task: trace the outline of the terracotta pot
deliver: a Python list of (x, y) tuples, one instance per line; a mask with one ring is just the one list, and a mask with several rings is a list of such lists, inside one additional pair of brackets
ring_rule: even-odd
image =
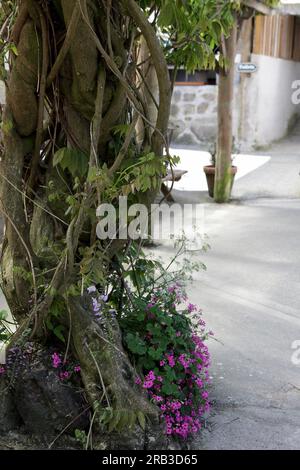
[[(215, 166), (211, 165), (207, 165), (209, 166), (204, 166), (203, 170), (204, 170), (206, 176), (208, 188), (209, 195), (212, 199), (214, 197), (214, 193), (215, 173)], [(237, 172), (237, 167), (232, 165), (231, 170), (232, 179), (231, 184), (231, 189), (232, 189), (234, 181), (235, 176)]]

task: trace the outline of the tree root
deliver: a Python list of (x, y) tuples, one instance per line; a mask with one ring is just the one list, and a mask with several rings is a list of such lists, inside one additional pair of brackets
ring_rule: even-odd
[(135, 383), (137, 376), (135, 371), (123, 349), (120, 329), (117, 320), (114, 316), (109, 317), (105, 313), (98, 320), (94, 316), (90, 297), (86, 297), (70, 299), (70, 306), (72, 321), (72, 344), (74, 352), (81, 364), (82, 377), (88, 397), (90, 403), (95, 409), (105, 401), (107, 407), (111, 407), (115, 410), (128, 411), (129, 415), (133, 413), (142, 413), (157, 422), (158, 418), (158, 409), (150, 403), (147, 397)]

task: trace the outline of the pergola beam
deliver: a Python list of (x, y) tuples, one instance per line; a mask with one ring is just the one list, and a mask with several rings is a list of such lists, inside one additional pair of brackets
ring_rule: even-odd
[(264, 3), (257, 0), (243, 0), (242, 3), (246, 6), (253, 9), (254, 10), (265, 15), (272, 15), (276, 14), (276, 9), (269, 7)]

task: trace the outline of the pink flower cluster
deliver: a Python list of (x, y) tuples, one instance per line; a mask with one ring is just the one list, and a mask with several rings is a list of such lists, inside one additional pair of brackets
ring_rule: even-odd
[(57, 368), (56, 369), (61, 365), (62, 361), (59, 355), (55, 351), (54, 354), (50, 357), (52, 357), (52, 364), (53, 368)]
[[(164, 359), (160, 360), (160, 371), (158, 376), (152, 369), (148, 372), (143, 381), (138, 378), (135, 383), (141, 384), (144, 389), (148, 392), (150, 398), (159, 406), (161, 413), (161, 417), (166, 426), (166, 434), (176, 436), (185, 439), (190, 435), (198, 432), (201, 428), (201, 422), (204, 414), (209, 411), (210, 407), (209, 400), (209, 395), (206, 389), (209, 382), (208, 368), (210, 363), (210, 359), (208, 349), (201, 338), (193, 334), (192, 339), (193, 347), (188, 354), (182, 354), (178, 355), (173, 351), (166, 354)], [(165, 381), (166, 374), (165, 367), (175, 368), (180, 371), (184, 370), (184, 378), (174, 380), (172, 383), (176, 388), (185, 398), (179, 399), (171, 395), (165, 393), (163, 388)], [(191, 366), (196, 367), (197, 373), (192, 373)]]
[(65, 372), (60, 372), (59, 377), (62, 380), (66, 380), (70, 378), (70, 373), (67, 371), (63, 371)]
[(175, 284), (169, 287), (168, 288), (167, 290), (169, 294), (174, 294), (175, 296), (175, 301), (178, 303), (182, 302), (187, 300), (187, 297), (185, 293), (182, 285), (178, 282), (175, 283)]
[(72, 374), (72, 372), (78, 373), (82, 370), (81, 369), (80, 365), (71, 366), (66, 363), (68, 362), (64, 363), (60, 355), (56, 352), (54, 352), (51, 357), (52, 361), (52, 367), (55, 369), (59, 369), (59, 376), (60, 380), (66, 380), (70, 378)]
[(0, 375), (4, 374), (6, 370), (5, 369), (3, 366), (0, 366)]
[[(147, 393), (149, 397), (159, 408), (161, 418), (165, 425), (165, 434), (184, 439), (198, 432), (201, 428), (204, 416), (210, 409), (209, 396), (207, 389), (210, 381), (209, 374), (210, 357), (205, 341), (212, 332), (207, 333), (201, 309), (188, 301), (184, 288), (180, 283), (175, 283), (167, 288), (158, 287), (146, 300), (144, 309), (145, 329), (141, 329), (141, 338), (147, 347), (145, 354), (148, 360), (143, 363), (143, 356), (138, 359), (145, 374), (144, 378), (136, 378), (135, 383), (143, 388)], [(149, 358), (152, 365), (149, 371)]]

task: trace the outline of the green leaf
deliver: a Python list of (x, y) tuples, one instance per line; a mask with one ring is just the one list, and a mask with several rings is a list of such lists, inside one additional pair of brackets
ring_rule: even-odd
[(48, 330), (52, 331), (54, 330), (54, 326), (49, 316), (46, 320), (46, 325), (48, 329)]
[(60, 326), (56, 326), (53, 330), (54, 335), (64, 343), (65, 343), (65, 339), (63, 333), (64, 329), (65, 329), (63, 325), (58, 325)]
[(120, 134), (118, 135), (122, 136), (126, 135), (130, 127), (130, 125), (126, 124), (121, 124), (113, 127), (112, 130), (114, 134)]
[(98, 169), (95, 167), (90, 167), (88, 173), (88, 178), (87, 178), (90, 183), (94, 182), (97, 178), (99, 176), (98, 173)]
[(18, 51), (16, 46), (14, 45), (16, 44), (11, 44), (10, 48), (14, 55), (17, 56), (18, 56)]
[(6, 310), (0, 310), (0, 321), (3, 321), (7, 319), (8, 314)]
[(58, 150), (55, 154), (53, 160), (53, 167), (60, 165), (63, 170), (67, 170), (71, 173), (73, 177), (77, 176), (82, 177), (87, 174), (88, 166), (88, 156), (84, 153), (79, 150), (65, 147)]
[(145, 368), (146, 369), (151, 370), (155, 367), (155, 363), (154, 360), (149, 357), (141, 357), (139, 361), (138, 360), (138, 364), (141, 368), (141, 369)]
[[(160, 12), (160, 14), (158, 20), (158, 25), (162, 27), (166, 27), (170, 25), (171, 25), (174, 20), (174, 11), (171, 2), (165, 2)], [(174, 0), (172, 0), (173, 3)]]
[(117, 410), (113, 412), (113, 416), (109, 424), (108, 431), (110, 433), (117, 427), (120, 421), (121, 416), (121, 412), (118, 410)]
[(145, 430), (146, 424), (145, 415), (140, 411), (138, 411), (137, 415), (138, 421), (142, 429)]
[(129, 429), (132, 429), (133, 428), (135, 424), (137, 419), (137, 415), (136, 415), (135, 411), (128, 410), (128, 416), (129, 414), (128, 419), (129, 417), (128, 425)]
[(137, 335), (131, 334), (133, 333), (128, 333), (126, 337), (126, 341), (129, 349), (132, 353), (140, 355), (144, 355), (146, 353), (147, 349), (145, 342)]
[(156, 349), (156, 350), (152, 347), (148, 349), (148, 353), (151, 358), (155, 360), (159, 360), (162, 356), (163, 352), (161, 348)]
[(172, 395), (175, 397), (179, 396), (178, 395), (178, 389), (177, 385), (174, 384), (166, 380), (163, 386), (162, 387), (162, 392), (167, 395)]

